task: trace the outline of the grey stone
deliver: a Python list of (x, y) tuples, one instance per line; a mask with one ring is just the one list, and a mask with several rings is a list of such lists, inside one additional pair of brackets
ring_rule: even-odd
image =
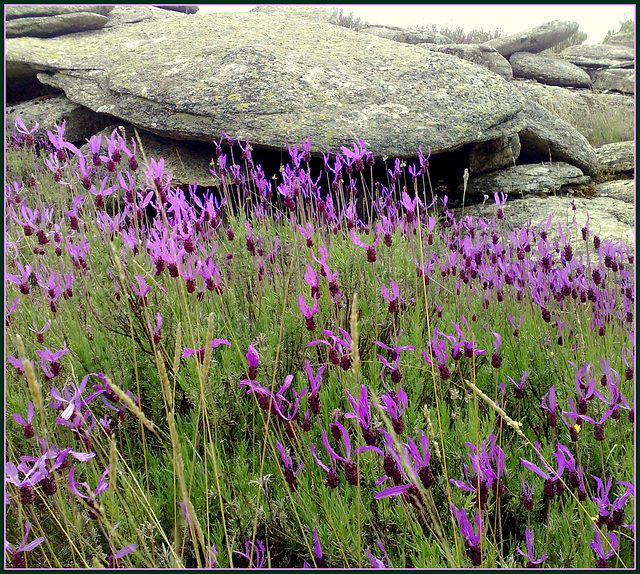
[(163, 9), (151, 6), (140, 6), (116, 6), (110, 15), (109, 22), (105, 25), (104, 29), (114, 28), (120, 26), (128, 25), (145, 21), (151, 21), (178, 18), (186, 16), (182, 13)]
[(410, 44), (421, 44), (425, 43), (434, 44), (452, 44), (451, 40), (442, 34), (432, 31), (415, 28), (406, 28), (377, 25), (375, 26), (368, 26), (360, 30), (361, 33), (371, 34), (398, 42)]
[(496, 38), (488, 41), (482, 44), (494, 48), (503, 56), (507, 57), (516, 52), (523, 52), (538, 53), (550, 48), (572, 36), (577, 31), (579, 26), (577, 22), (555, 20), (539, 26), (510, 36)]
[(74, 33), (102, 28), (108, 22), (108, 17), (91, 12), (72, 12), (72, 13), (41, 17), (31, 17), (19, 18), (7, 21), (5, 25), (6, 37), (13, 38), (26, 36), (31, 37), (45, 38), (55, 36)]
[(606, 174), (616, 174), (634, 171), (635, 161), (635, 140), (630, 140), (603, 145), (595, 148), (602, 171)]
[(360, 137), (376, 156), (414, 157), (419, 146), (436, 153), (453, 150), (472, 142), (489, 140), (516, 133), (522, 124), (517, 115), (525, 103), (521, 93), (502, 78), (486, 69), (450, 55), (432, 52), (306, 18), (264, 13), (224, 13), (159, 20), (101, 30), (99, 34), (77, 35), (71, 43), (61, 38), (44, 40), (19, 38), (6, 41), (7, 75), (22, 67), (47, 71), (38, 75), (41, 82), (63, 89), (68, 98), (100, 113), (109, 114), (164, 137), (210, 141), (225, 131), (233, 138), (247, 139), (257, 145), (281, 149), (284, 141), (301, 141), (310, 133), (313, 139), (312, 152), (336, 151)]
[(5, 15), (7, 20), (11, 20), (19, 18), (46, 16), (51, 16), (74, 13), (75, 12), (90, 12), (106, 16), (113, 10), (114, 6), (77, 5), (60, 6), (44, 5), (36, 5), (32, 6), (7, 6), (5, 10)]
[(609, 44), (625, 46), (634, 49), (635, 47), (635, 35), (632, 31), (628, 33), (620, 33), (610, 36), (603, 41), (603, 44)]
[(472, 144), (469, 153), (468, 163), (470, 175), (474, 175), (506, 167), (514, 166), (520, 154), (521, 147), (518, 135), (514, 135), (509, 137), (505, 136), (496, 140)]
[(71, 102), (66, 97), (57, 96), (49, 98), (32, 100), (11, 106), (6, 109), (6, 120), (10, 129), (14, 125), (16, 117), (20, 116), (23, 121), (30, 126), (29, 120), (35, 121), (40, 125), (34, 135), (35, 139), (42, 138), (46, 139), (47, 130), (54, 131), (54, 126), (61, 125), (65, 120), (65, 140), (72, 142), (80, 142), (90, 137), (95, 133), (111, 123), (114, 119), (100, 115), (85, 107)]
[(601, 91), (614, 91), (629, 94), (635, 94), (635, 71), (633, 68), (629, 69), (624, 69), (610, 68), (597, 71), (595, 74), (595, 79), (593, 83), (593, 89)]
[[(554, 194), (566, 191), (572, 187), (585, 184), (590, 180), (580, 169), (563, 162), (551, 162), (553, 163), (518, 165), (500, 170), (482, 174), (468, 180), (466, 196), (471, 199), (476, 199), (486, 195), (492, 199), (495, 192), (516, 196), (531, 194)], [(461, 196), (463, 189), (461, 185), (458, 190)]]
[(508, 80), (513, 78), (510, 62), (494, 49), (480, 44), (448, 44), (444, 45), (436, 44), (429, 44), (425, 43), (420, 45), (423, 49), (427, 49), (456, 56), (482, 66), (499, 75)]
[(156, 5), (153, 7), (160, 8), (166, 10), (174, 11), (186, 14), (194, 14), (198, 12), (200, 6), (174, 6)]
[(530, 100), (541, 105), (558, 117), (569, 123), (591, 142), (596, 141), (600, 143), (607, 141), (632, 139), (635, 133), (635, 101), (633, 97), (612, 93), (596, 93), (586, 90), (569, 89), (556, 86), (550, 86), (527, 80), (517, 80), (512, 83)]
[[(582, 239), (580, 231), (587, 223), (587, 212), (589, 229), (603, 240), (624, 242), (633, 251), (635, 242), (634, 221), (635, 221), (634, 206), (624, 200), (600, 197), (584, 198), (550, 195), (543, 197), (529, 195), (523, 198), (509, 198), (503, 208), (504, 218), (499, 221), (499, 229), (503, 234), (531, 222), (536, 229), (551, 216), (551, 222), (547, 230), (549, 241), (559, 240), (558, 227), (560, 223), (570, 230), (572, 246), (575, 254), (586, 254), (587, 245)], [(488, 219), (495, 217), (497, 207), (493, 202), (488, 201), (485, 205), (470, 206), (466, 211), (471, 215)], [(589, 249), (593, 250), (592, 243), (588, 243)]]
[(585, 173), (591, 176), (597, 175), (599, 171), (599, 165), (597, 156), (593, 148), (583, 135), (582, 135), (569, 124), (539, 105), (533, 102), (527, 102), (521, 116), (526, 121), (526, 127), (519, 132), (521, 147), (521, 156), (525, 156), (527, 161), (532, 162), (543, 161), (566, 162), (581, 169)]
[(597, 197), (610, 198), (628, 203), (634, 206), (635, 202), (635, 182), (631, 179), (619, 179), (605, 182), (595, 185)]
[(591, 86), (591, 78), (586, 72), (568, 61), (558, 58), (550, 56), (545, 56), (523, 52), (515, 52), (509, 59), (514, 77), (533, 79), (545, 84), (569, 87), (587, 88)]
[(569, 47), (561, 52), (558, 56), (567, 60), (576, 65), (586, 68), (627, 67), (634, 67), (635, 53), (633, 49), (622, 45), (604, 44), (599, 45), (577, 45)]

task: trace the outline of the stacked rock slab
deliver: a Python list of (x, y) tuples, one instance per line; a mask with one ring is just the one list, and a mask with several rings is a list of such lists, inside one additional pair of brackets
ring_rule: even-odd
[(6, 10), (6, 18), (5, 29), (7, 38), (14, 38), (23, 36), (44, 38), (102, 28), (108, 21), (108, 15), (114, 6), (8, 6)]
[(545, 84), (567, 87), (590, 88), (592, 83), (590, 76), (577, 66), (561, 58), (531, 54), (527, 52), (516, 52), (508, 58), (515, 78), (534, 79)]
[(496, 49), (500, 54), (508, 58), (513, 54), (517, 52), (527, 52), (536, 54), (548, 49), (569, 38), (579, 29), (578, 22), (555, 20), (543, 25), (512, 35), (493, 39), (486, 42), (483, 45)]

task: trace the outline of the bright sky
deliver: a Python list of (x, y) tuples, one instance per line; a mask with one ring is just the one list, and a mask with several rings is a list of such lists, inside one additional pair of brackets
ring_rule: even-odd
[[(579, 22), (579, 30), (588, 34), (587, 44), (600, 44), (609, 30), (618, 30), (621, 22), (635, 18), (635, 4), (533, 5), (444, 5), (396, 4), (392, 5), (334, 4), (321, 4), (327, 7), (340, 7), (346, 15), (351, 13), (371, 24), (377, 24), (406, 27), (436, 24), (443, 27), (462, 28), (467, 32), (473, 29), (495, 30), (499, 28), (508, 34), (514, 34), (553, 20), (570, 20)], [(227, 5), (202, 5), (198, 14), (220, 11), (247, 11), (256, 6), (247, 4)]]

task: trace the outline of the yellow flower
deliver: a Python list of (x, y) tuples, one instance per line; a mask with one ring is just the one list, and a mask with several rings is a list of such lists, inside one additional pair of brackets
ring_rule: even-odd
[(575, 432), (580, 432), (581, 430), (581, 425), (580, 425), (576, 423), (576, 424), (573, 425), (573, 428), (577, 431)]

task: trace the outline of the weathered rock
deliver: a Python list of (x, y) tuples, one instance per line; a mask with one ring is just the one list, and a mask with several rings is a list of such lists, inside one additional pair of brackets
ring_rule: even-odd
[(514, 77), (532, 79), (545, 84), (568, 87), (587, 88), (591, 86), (591, 79), (589, 75), (577, 66), (565, 60), (550, 56), (544, 56), (523, 52), (515, 52), (509, 59)]
[(174, 11), (183, 13), (188, 14), (194, 14), (198, 12), (200, 6), (174, 6), (158, 5), (153, 6), (159, 8), (166, 10)]
[(35, 139), (42, 138), (46, 139), (47, 130), (53, 131), (55, 126), (66, 122), (65, 137), (66, 141), (78, 143), (83, 141), (114, 121), (112, 119), (96, 113), (85, 107), (71, 102), (65, 97), (58, 96), (49, 98), (33, 100), (8, 107), (6, 111), (6, 119), (9, 129), (13, 128), (17, 115), (31, 127), (30, 121), (35, 121), (40, 125), (34, 135)]
[(109, 20), (103, 29), (114, 28), (120, 26), (132, 24), (145, 21), (150, 21), (177, 18), (184, 17), (184, 14), (176, 11), (166, 10), (151, 6), (140, 6), (116, 6), (109, 16)]
[(626, 33), (621, 33), (615, 34), (606, 38), (603, 42), (603, 44), (609, 44), (625, 46), (631, 48), (635, 48), (635, 36), (633, 32)]
[(520, 154), (521, 147), (518, 135), (514, 135), (509, 137), (505, 136), (496, 140), (472, 144), (469, 154), (468, 163), (470, 175), (474, 175), (506, 167), (514, 166)]
[(7, 6), (5, 10), (5, 15), (7, 20), (12, 20), (18, 18), (49, 16), (68, 14), (76, 12), (90, 12), (106, 16), (113, 10), (114, 6), (77, 5), (58, 6), (46, 5), (34, 5), (32, 6)]
[(635, 53), (633, 49), (622, 45), (601, 44), (599, 45), (577, 45), (569, 47), (561, 52), (558, 56), (567, 60), (583, 68), (634, 67)]
[(41, 17), (32, 17), (18, 18), (5, 23), (6, 38), (13, 38), (26, 36), (31, 37), (45, 38), (55, 36), (74, 33), (102, 28), (108, 22), (108, 17), (91, 12), (74, 12), (72, 13)]
[[(133, 149), (131, 145), (132, 138), (136, 142), (138, 163), (142, 165), (145, 157), (148, 162), (151, 158), (156, 160), (163, 159), (166, 172), (171, 176), (172, 185), (185, 187), (197, 183), (200, 188), (217, 187), (219, 182), (210, 173), (212, 159), (214, 152), (213, 145), (208, 146), (198, 142), (177, 141), (161, 137), (138, 128), (136, 136), (133, 125), (120, 123), (107, 127), (100, 132), (103, 136), (101, 143), (102, 153), (107, 151), (106, 138), (110, 138), (114, 129), (123, 129), (119, 132), (128, 144), (129, 149)], [(88, 143), (80, 149), (85, 153), (89, 152)]]
[(591, 142), (605, 143), (606, 141), (632, 139), (635, 133), (635, 102), (633, 97), (613, 93), (605, 94), (594, 93), (586, 90), (576, 90), (542, 84), (533, 81), (517, 80), (512, 83), (530, 100), (541, 105), (558, 117), (569, 123)]
[(620, 179), (601, 183), (596, 185), (596, 193), (598, 197), (606, 198), (610, 198), (628, 203), (634, 206), (635, 200), (635, 182), (631, 179)]
[(601, 91), (614, 91), (629, 94), (635, 94), (635, 71), (633, 68), (629, 69), (623, 69), (611, 68), (597, 71), (595, 74), (595, 79), (593, 83), (593, 89)]
[[(529, 194), (553, 194), (568, 190), (573, 187), (587, 183), (589, 179), (580, 169), (563, 162), (540, 164), (518, 165), (497, 171), (482, 174), (468, 180), (466, 197), (473, 200), (486, 195), (492, 199), (495, 192), (519, 196)], [(461, 185), (458, 191), (462, 195), (463, 189)]]
[(434, 44), (451, 44), (452, 42), (449, 38), (437, 32), (415, 28), (406, 28), (377, 25), (375, 26), (368, 26), (360, 30), (361, 33), (371, 34), (398, 42), (410, 44), (421, 44), (425, 43)]
[(335, 24), (333, 17), (336, 15), (336, 10), (326, 7), (301, 5), (303, 6), (296, 6), (284, 5), (280, 6), (262, 5), (258, 5), (248, 12), (254, 12), (273, 15), (287, 18), (292, 17), (303, 17), (314, 21)]
[(499, 75), (508, 80), (513, 78), (512, 70), (508, 60), (505, 58), (494, 49), (480, 44), (448, 44), (444, 45), (436, 44), (425, 44), (419, 45), (423, 48), (456, 56), (482, 66)]
[(538, 53), (550, 48), (572, 36), (577, 31), (579, 26), (577, 22), (555, 20), (539, 26), (510, 36), (496, 38), (488, 41), (482, 44), (494, 48), (501, 54), (507, 58), (516, 52), (523, 52)]
[(602, 171), (606, 174), (616, 174), (634, 171), (635, 159), (635, 141), (631, 140), (603, 145), (595, 148)]
[(101, 113), (109, 114), (152, 132), (176, 139), (212, 140), (223, 131), (262, 146), (281, 148), (284, 141), (297, 142), (312, 134), (314, 153), (336, 150), (360, 137), (376, 156), (404, 157), (415, 156), (418, 145), (435, 153), (452, 150), (471, 142), (485, 141), (516, 133), (521, 125), (518, 113), (524, 105), (521, 94), (501, 77), (467, 61), (305, 18), (259, 13), (226, 13), (158, 20), (103, 30), (98, 34), (77, 35), (72, 43), (60, 38), (44, 40), (19, 38), (6, 41), (7, 75), (22, 67), (48, 71), (38, 75), (40, 81), (64, 90), (68, 98)]
[[(509, 198), (503, 209), (504, 219), (500, 221), (501, 231), (507, 232), (530, 222), (537, 228), (543, 221), (545, 224), (551, 214), (552, 218), (547, 231), (549, 241), (559, 240), (558, 224), (570, 229), (574, 253), (584, 253), (587, 245), (582, 240), (580, 230), (587, 222), (587, 212), (589, 216), (589, 229), (603, 240), (624, 242), (633, 251), (635, 241), (634, 224), (634, 205), (622, 200), (601, 197), (585, 198), (549, 195), (545, 197), (530, 195), (523, 198)], [(485, 205), (470, 206), (466, 211), (471, 215), (488, 219), (496, 216), (496, 206), (488, 200)], [(574, 217), (577, 225), (573, 223)]]
[(599, 170), (598, 159), (593, 148), (585, 138), (569, 124), (539, 105), (533, 102), (527, 102), (521, 116), (526, 121), (526, 127), (519, 132), (521, 147), (521, 161), (532, 163), (543, 161), (566, 162), (581, 169), (585, 173), (591, 176), (597, 175)]

